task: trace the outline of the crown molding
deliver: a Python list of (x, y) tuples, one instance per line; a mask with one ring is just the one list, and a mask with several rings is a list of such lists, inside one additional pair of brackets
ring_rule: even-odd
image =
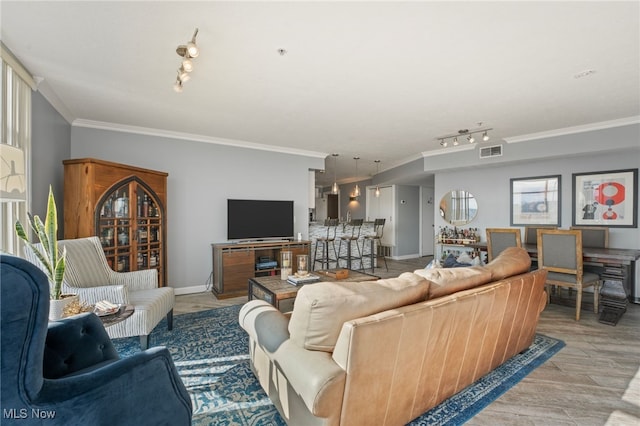
[(511, 137), (506, 137), (502, 139), (508, 143), (517, 143), (530, 141), (534, 140), (561, 136), (599, 130), (610, 128), (619, 127), (640, 123), (640, 116), (635, 116), (613, 120), (593, 123), (541, 132)]
[(72, 124), (76, 118), (73, 114), (60, 99), (45, 80), (39, 77), (36, 77), (37, 89), (42, 95), (51, 105), (68, 123)]
[(279, 146), (274, 146), (238, 140), (210, 137), (201, 135), (149, 128), (96, 121), (80, 119), (77, 119), (72, 122), (73, 127), (91, 128), (96, 129), (161, 137), (223, 145), (288, 154), (308, 157), (325, 159), (330, 154), (323, 152), (304, 150)]

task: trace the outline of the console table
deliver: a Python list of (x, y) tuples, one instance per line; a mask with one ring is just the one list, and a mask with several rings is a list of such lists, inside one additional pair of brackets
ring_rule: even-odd
[[(247, 295), (247, 280), (254, 277), (279, 275), (280, 267), (280, 252), (284, 250), (292, 252), (293, 260), (293, 273), (295, 273), (295, 256), (302, 254), (310, 255), (310, 241), (260, 241), (256, 242), (241, 242), (237, 243), (229, 242), (212, 244), (213, 272), (213, 283), (212, 290), (218, 299)], [(265, 269), (258, 269), (256, 265), (263, 256), (278, 262), (278, 266)]]

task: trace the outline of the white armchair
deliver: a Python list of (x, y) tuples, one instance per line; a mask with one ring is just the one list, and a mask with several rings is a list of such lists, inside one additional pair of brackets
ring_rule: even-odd
[[(83, 303), (94, 304), (101, 300), (108, 300), (114, 303), (129, 304), (136, 306), (132, 316), (121, 322), (106, 328), (108, 334), (112, 338), (139, 336), (142, 349), (148, 348), (148, 336), (166, 314), (169, 331), (173, 326), (173, 309), (175, 301), (174, 289), (170, 287), (158, 287), (158, 277), (155, 269), (126, 272), (115, 272), (109, 267), (98, 237), (78, 238), (80, 239), (61, 240), (57, 243), (61, 252), (65, 247), (67, 251), (65, 277), (62, 292), (77, 294)], [(42, 265), (30, 248), (25, 247), (25, 258), (42, 269)]]

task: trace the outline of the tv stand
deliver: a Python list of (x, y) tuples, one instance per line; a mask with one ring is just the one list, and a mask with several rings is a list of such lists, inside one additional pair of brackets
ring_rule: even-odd
[[(302, 241), (274, 240), (268, 241), (236, 242), (216, 243), (212, 244), (213, 278), (212, 292), (220, 299), (248, 295), (248, 279), (262, 276), (280, 275), (280, 252), (284, 250), (291, 251), (294, 259), (296, 255), (305, 254), (310, 255), (310, 241)], [(277, 262), (278, 266), (267, 269), (258, 269), (256, 265), (261, 257), (267, 257)], [(296, 273), (294, 260), (292, 273)]]

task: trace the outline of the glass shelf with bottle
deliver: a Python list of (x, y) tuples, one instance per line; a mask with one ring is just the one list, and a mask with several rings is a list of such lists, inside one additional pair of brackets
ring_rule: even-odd
[(444, 226), (440, 226), (438, 234), (436, 236), (436, 243), (441, 244), (468, 245), (477, 243), (481, 241), (480, 234), (478, 228), (464, 228)]

